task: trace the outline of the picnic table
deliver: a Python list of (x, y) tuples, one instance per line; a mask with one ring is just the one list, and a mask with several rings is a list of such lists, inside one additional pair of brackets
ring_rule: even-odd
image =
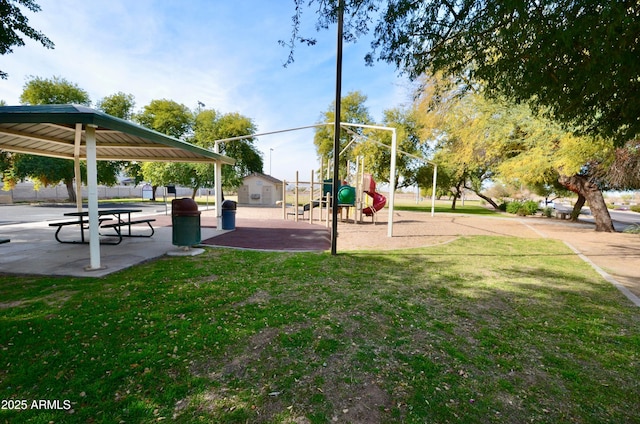
[(555, 217), (559, 219), (563, 219), (563, 220), (570, 216), (573, 210), (573, 206), (561, 205), (555, 205), (554, 210), (555, 208)]
[[(111, 244), (116, 245), (121, 243), (123, 237), (152, 237), (154, 233), (154, 229), (151, 223), (156, 220), (152, 218), (132, 219), (130, 214), (143, 211), (140, 209), (119, 208), (115, 209), (98, 209), (98, 221), (101, 229), (113, 229), (115, 233), (101, 233), (102, 236), (118, 238), (111, 242), (102, 242), (105, 244)], [(64, 216), (74, 217), (77, 219), (61, 222), (50, 223), (49, 226), (58, 227), (55, 236), (56, 240), (61, 243), (89, 243), (85, 236), (85, 230), (89, 229), (88, 211), (73, 212), (65, 213)], [(60, 238), (61, 229), (68, 226), (76, 226), (80, 228), (80, 240), (64, 240)], [(151, 232), (147, 234), (136, 234), (132, 233), (132, 226), (138, 224), (147, 224)], [(127, 230), (123, 233), (123, 226)]]

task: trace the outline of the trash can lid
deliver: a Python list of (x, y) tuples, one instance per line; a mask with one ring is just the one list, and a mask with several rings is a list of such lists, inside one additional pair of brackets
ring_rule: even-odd
[(237, 202), (232, 200), (224, 200), (221, 205), (221, 209), (224, 210), (236, 210), (237, 208)]
[(172, 215), (177, 216), (195, 216), (200, 215), (197, 204), (193, 199), (189, 198), (173, 199), (172, 202)]

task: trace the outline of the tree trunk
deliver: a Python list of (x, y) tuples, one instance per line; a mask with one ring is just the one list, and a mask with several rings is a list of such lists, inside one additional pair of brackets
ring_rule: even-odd
[(454, 210), (456, 209), (456, 203), (458, 198), (462, 196), (461, 184), (460, 184), (456, 186), (452, 189), (453, 197), (451, 209)]
[(470, 188), (469, 189), (471, 190), (477, 195), (481, 198), (487, 202), (496, 210), (500, 209), (499, 208), (495, 201), (494, 201), (489, 197), (484, 195), (477, 191)]
[(584, 205), (586, 200), (584, 196), (580, 194), (579, 193), (578, 199), (571, 213), (571, 221), (577, 221), (581, 210)]
[(73, 182), (73, 179), (67, 179), (64, 181), (66, 186), (70, 202), (75, 203), (76, 201), (76, 193)]
[(605, 232), (615, 232), (609, 212), (607, 208), (601, 191), (596, 185), (590, 182), (584, 177), (575, 175), (573, 176), (560, 176), (558, 180), (561, 185), (580, 196), (583, 196), (589, 204), (590, 209), (595, 221), (595, 230)]

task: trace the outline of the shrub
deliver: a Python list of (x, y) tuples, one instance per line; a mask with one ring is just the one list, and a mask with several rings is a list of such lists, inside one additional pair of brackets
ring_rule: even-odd
[(522, 206), (524, 209), (526, 213), (526, 215), (535, 215), (538, 210), (538, 203), (532, 200), (529, 200), (524, 202)]
[(542, 211), (543, 216), (549, 218), (553, 216), (553, 210), (555, 210), (551, 207), (545, 207)]
[(630, 206), (630, 209), (631, 211), (640, 213), (640, 205), (634, 205)]
[(538, 205), (537, 202), (529, 200), (530, 201), (521, 202), (517, 201), (506, 203), (506, 212), (519, 215), (519, 216), (523, 216), (532, 215), (536, 213), (538, 209)]
[(505, 209), (507, 213), (516, 214), (517, 214), (519, 209), (521, 208), (522, 204), (521, 202), (514, 201), (512, 202), (507, 202), (506, 205), (506, 209)]

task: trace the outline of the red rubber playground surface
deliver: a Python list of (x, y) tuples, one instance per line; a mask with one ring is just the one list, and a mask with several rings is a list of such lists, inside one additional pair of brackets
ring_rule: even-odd
[(237, 219), (235, 230), (203, 241), (202, 244), (215, 246), (262, 250), (285, 251), (322, 251), (327, 250), (331, 247), (329, 230), (323, 226), (306, 223), (283, 220), (263, 220)]
[[(311, 224), (307, 222), (279, 219), (265, 219), (235, 218), (235, 230), (201, 241), (205, 245), (246, 249), (280, 251), (324, 251), (331, 249), (330, 230), (323, 225)], [(216, 228), (216, 218), (210, 214), (202, 213), (201, 218), (201, 227)], [(171, 226), (171, 216), (156, 216), (156, 226)]]

